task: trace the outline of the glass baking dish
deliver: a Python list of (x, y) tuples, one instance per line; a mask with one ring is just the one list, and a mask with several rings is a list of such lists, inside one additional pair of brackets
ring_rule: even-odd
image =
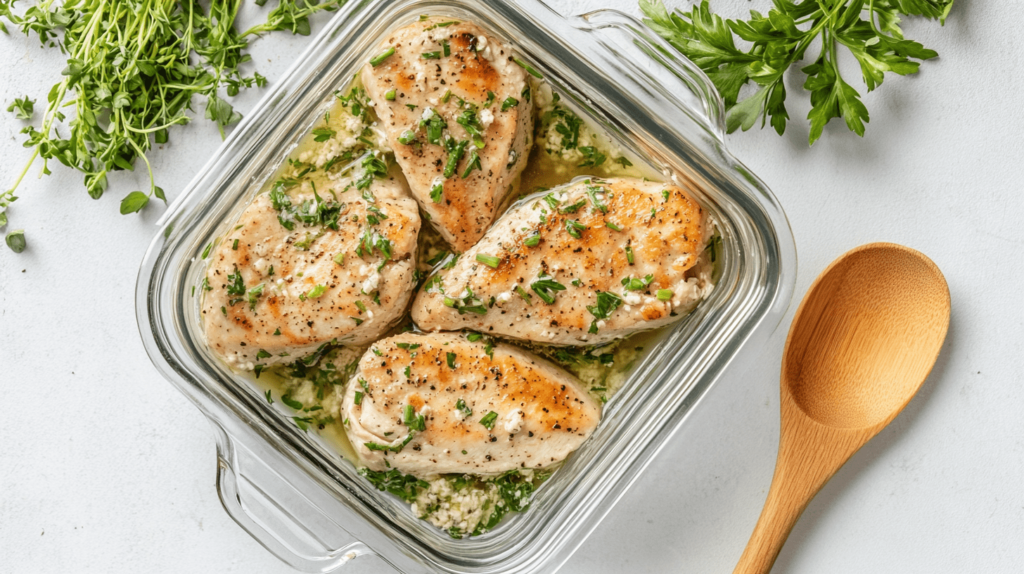
[[(790, 300), (796, 274), (796, 250), (786, 217), (770, 191), (725, 149), (722, 102), (706, 76), (631, 17), (609, 9), (566, 19), (538, 0), (351, 1), (330, 23), (233, 133), (168, 210), (140, 268), (136, 299), (138, 320), (145, 347), (158, 370), (209, 418), (217, 436), (217, 488), (226, 511), (249, 533), (280, 559), (305, 572), (331, 572), (360, 554), (375, 554), (401, 572), (553, 572), (568, 559), (679, 427), (726, 368), (754, 356), (777, 325)], [(278, 405), (269, 405), (249, 380), (228, 370), (206, 350), (190, 290), (202, 277), (195, 259), (202, 248), (221, 232), (277, 167), (319, 114), (329, 94), (347, 82), (386, 31), (425, 13), (471, 18), (509, 42), (532, 63), (559, 92), (615, 138), (618, 144), (662, 169), (666, 176), (690, 181), (699, 190), (695, 198), (713, 214), (722, 235), (720, 279), (714, 292), (653, 347), (605, 409), (599, 429), (536, 493), (528, 511), (511, 515), (490, 533), (458, 540), (416, 518), (405, 503), (372, 487), (353, 467), (314, 435), (302, 432)]]

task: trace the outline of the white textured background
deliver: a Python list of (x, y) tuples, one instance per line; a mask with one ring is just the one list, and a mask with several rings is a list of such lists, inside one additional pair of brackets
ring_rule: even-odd
[[(779, 558), (775, 571), (805, 574), (1024, 572), (1024, 311), (1022, 307), (1024, 210), (1019, 174), (1024, 158), (1024, 62), (1019, 11), (1009, 4), (959, 0), (946, 26), (915, 20), (906, 26), (909, 35), (941, 53), (914, 78), (888, 77), (882, 89), (864, 98), (873, 118), (862, 140), (834, 121), (814, 149), (806, 146), (806, 99), (795, 76), (789, 83), (791, 124), (784, 139), (767, 130), (731, 135), (728, 146), (777, 193), (791, 220), (799, 250), (798, 297), (833, 258), (859, 244), (881, 240), (903, 243), (927, 253), (946, 272), (954, 307), (948, 339), (931, 377), (904, 413), (846, 465), (810, 505)], [(111, 192), (97, 202), (85, 195), (79, 176), (57, 165), (51, 178), (27, 179), (10, 214), (15, 227), (25, 227), (30, 247), (21, 256), (0, 248), (0, 572), (289, 572), (227, 517), (214, 492), (214, 441), (204, 417), (151, 367), (138, 337), (133, 301), (136, 273), (162, 207), (151, 206), (140, 217), (117, 214), (119, 198), (142, 183), (141, 174), (112, 178)], [(771, 478), (778, 438), (778, 368), (791, 310), (752, 373), (734, 373), (712, 391), (690, 422), (564, 568), (564, 572), (730, 572), (756, 520)], [(56, 50), (40, 50), (36, 40), (0, 36), (0, 102), (27, 94), (42, 101), (63, 65)], [(202, 121), (172, 132), (170, 145), (152, 156), (160, 183), (173, 198), (221, 142), (214, 127)], [(256, 42), (251, 52), (260, 71), (274, 82), (304, 46), (304, 40), (279, 34)], [(5, 113), (0, 116), (0, 181), (8, 185), (27, 157), (18, 132), (23, 124)], [(612, 6), (613, 0), (551, 0), (565, 14)], [(387, 572), (372, 558), (352, 562), (351, 572)], [(234, 101), (244, 113), (261, 94), (256, 89)], [(730, 15), (769, 4), (758, 0), (732, 4)], [(633, 0), (616, 6), (635, 13)]]

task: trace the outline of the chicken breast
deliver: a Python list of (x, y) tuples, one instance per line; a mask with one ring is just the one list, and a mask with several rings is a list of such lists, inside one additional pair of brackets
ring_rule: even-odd
[(678, 319), (711, 290), (710, 264), (696, 266), (709, 238), (706, 213), (682, 187), (627, 178), (578, 180), (565, 187), (518, 202), (487, 233), (482, 240), (454, 262), (442, 263), (440, 272), (429, 278), (413, 304), (412, 319), (422, 329), (432, 331), (471, 329), (512, 338), (562, 345), (593, 345), (623, 337), (639, 330), (655, 328)]
[(580, 386), (578, 380), (556, 366), (516, 347), (493, 343), (477, 334), (423, 334), (407, 333), (379, 341), (360, 360), (359, 367), (344, 395), (340, 414), (348, 436), (363, 462), (373, 470), (393, 468), (422, 478), (448, 473), (491, 475), (518, 468), (545, 468), (562, 460), (582, 444), (600, 422), (600, 406)]
[(413, 194), (442, 236), (458, 251), (466, 250), (478, 240), (492, 222), (503, 198), (518, 187), (517, 177), (525, 165), (534, 125), (526, 75), (508, 47), (472, 22), (432, 17), (392, 32), (374, 53), (378, 55), (363, 67), (362, 80), (397, 159), (408, 180)]
[(205, 296), (201, 309), (209, 347), (233, 367), (250, 370), (298, 359), (330, 341), (358, 345), (376, 340), (404, 314), (415, 286), (416, 250), (420, 219), (416, 203), (409, 196), (400, 175), (373, 182), (365, 191), (354, 189), (341, 193), (331, 190), (316, 192), (307, 184), (289, 191), (277, 188), (258, 196), (241, 216), (236, 225), (213, 250), (204, 284)]

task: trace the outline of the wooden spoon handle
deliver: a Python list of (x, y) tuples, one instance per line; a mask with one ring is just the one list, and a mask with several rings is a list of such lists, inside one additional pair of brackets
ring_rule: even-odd
[(848, 458), (890, 421), (872, 427), (851, 430), (830, 428), (815, 422), (800, 410), (789, 391), (783, 387), (781, 394), (781, 420), (780, 447), (775, 471), (765, 504), (754, 531), (733, 574), (765, 574), (769, 572), (794, 525), (811, 500)]
[(780, 479), (778, 471), (769, 491), (764, 507), (753, 532), (733, 574), (767, 574), (771, 569), (789, 534), (811, 498), (798, 495), (792, 491), (795, 483)]

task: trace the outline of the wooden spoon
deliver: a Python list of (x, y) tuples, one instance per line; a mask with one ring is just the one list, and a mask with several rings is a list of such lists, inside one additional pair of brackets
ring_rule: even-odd
[(950, 296), (945, 279), (934, 263), (921, 253), (903, 246), (881, 242), (855, 248), (834, 261), (815, 281), (796, 312), (785, 346), (781, 377), (781, 433), (777, 465), (763, 510), (734, 574), (768, 573), (795, 523), (814, 495), (859, 448), (872, 438), (904, 409), (931, 371), (947, 332), (950, 313)]

